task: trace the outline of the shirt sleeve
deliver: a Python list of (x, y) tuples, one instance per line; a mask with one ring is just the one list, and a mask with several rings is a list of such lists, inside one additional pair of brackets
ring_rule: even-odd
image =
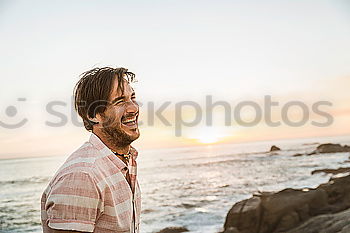
[(95, 180), (87, 173), (81, 172), (75, 172), (64, 175), (58, 179), (51, 185), (51, 189), (47, 197), (47, 201), (45, 207), (48, 216), (47, 223), (50, 228), (60, 230), (70, 230), (86, 232), (93, 232), (96, 221), (101, 209), (102, 203), (101, 196)]

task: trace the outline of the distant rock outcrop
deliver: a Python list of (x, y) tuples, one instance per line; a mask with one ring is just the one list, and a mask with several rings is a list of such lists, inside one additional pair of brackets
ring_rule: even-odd
[(346, 152), (350, 152), (350, 146), (347, 145), (343, 146), (342, 146), (339, 144), (325, 143), (327, 144), (322, 144), (317, 147), (315, 151), (311, 152), (309, 155), (321, 153), (333, 153)]
[(270, 152), (278, 151), (282, 150), (280, 148), (274, 145), (272, 147), (271, 145)]
[[(297, 227), (301, 224), (313, 218), (322, 214), (334, 214), (350, 208), (350, 176), (331, 179), (328, 183), (320, 185), (315, 189), (286, 189), (276, 193), (263, 193), (259, 195), (255, 195), (251, 198), (237, 203), (228, 212), (224, 226), (224, 233), (264, 233), (287, 232)], [(348, 229), (350, 225), (350, 221), (348, 221), (346, 226), (343, 224), (341, 229)], [(333, 218), (342, 219), (343, 215), (339, 213), (339, 215)], [(307, 231), (298, 231), (302, 233)]]

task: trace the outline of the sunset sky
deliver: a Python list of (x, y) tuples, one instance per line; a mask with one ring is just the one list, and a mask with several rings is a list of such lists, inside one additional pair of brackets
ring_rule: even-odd
[[(16, 124), (26, 117), (27, 121), (21, 128), (9, 129), (0, 126), (0, 158), (58, 155), (68, 155), (87, 139), (89, 134), (83, 127), (76, 126), (71, 105), (72, 91), (81, 73), (89, 69), (102, 66), (125, 67), (136, 74), (138, 81), (134, 86), (138, 99), (141, 103), (141, 138), (134, 144), (139, 148), (179, 147), (215, 143), (235, 143), (260, 140), (346, 135), (350, 133), (350, 1), (225, 1), (115, 1), (6, 1), (0, 1), (0, 74), (2, 82), (0, 96), (0, 122), (10, 125)], [(271, 119), (282, 122), (278, 127), (269, 127), (264, 120), (251, 127), (240, 126), (233, 116), (235, 107), (244, 101), (254, 101), (264, 110), (264, 97), (268, 95), (280, 104), (271, 111)], [(196, 126), (183, 127), (181, 137), (175, 137), (176, 105), (183, 101), (193, 101), (201, 107), (203, 118)], [(310, 116), (303, 126), (293, 127), (283, 123), (281, 115), (283, 106), (290, 101), (301, 101), (309, 108)], [(216, 107), (213, 111), (213, 126), (205, 125), (205, 114), (208, 110), (205, 105), (206, 95), (212, 96), (213, 102), (226, 101), (232, 108), (232, 120), (230, 126), (225, 126), (224, 108)], [(321, 110), (331, 115), (334, 120), (328, 127), (312, 126), (311, 121), (323, 122), (327, 119), (314, 112), (311, 106), (319, 101), (329, 101), (333, 106), (321, 106)], [(150, 106), (159, 107), (167, 101), (171, 102), (162, 114), (172, 125), (167, 127), (155, 116), (154, 124), (149, 124)], [(184, 121), (192, 121), (197, 113), (188, 106), (183, 108), (181, 116)], [(287, 112), (291, 121), (298, 121), (303, 117), (300, 108), (296, 107)], [(249, 121), (255, 118), (253, 108), (242, 108), (242, 118)], [(46, 108), (48, 103), (55, 104), (54, 108), (63, 118), (49, 113)], [(59, 127), (47, 126), (45, 122), (57, 122), (66, 119)]]

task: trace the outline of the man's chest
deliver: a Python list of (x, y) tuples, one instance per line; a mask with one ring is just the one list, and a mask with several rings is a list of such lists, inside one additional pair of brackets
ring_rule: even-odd
[(109, 230), (119, 232), (127, 231), (132, 229), (135, 218), (135, 225), (138, 229), (138, 226), (140, 221), (141, 205), (141, 193), (139, 185), (137, 179), (135, 181), (134, 192), (132, 192), (132, 188), (128, 181), (127, 175), (122, 174), (124, 173), (119, 172), (105, 180), (104, 190), (103, 197), (103, 205), (101, 213), (96, 224), (97, 228), (101, 226)]

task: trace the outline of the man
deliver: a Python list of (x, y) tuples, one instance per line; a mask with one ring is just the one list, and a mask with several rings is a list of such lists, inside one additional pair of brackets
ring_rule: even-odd
[(92, 132), (89, 141), (84, 144), (69, 157), (51, 181), (42, 196), (41, 205), (43, 232), (48, 233), (78, 232), (115, 233), (138, 233), (139, 229), (141, 206), (141, 198), (140, 189), (136, 178), (137, 172), (136, 160), (137, 152), (130, 144), (139, 137), (138, 121), (139, 109), (134, 92), (130, 85), (134, 80), (134, 74), (123, 68), (115, 68), (105, 67), (93, 69), (84, 73), (75, 88), (75, 107), (78, 113), (82, 118), (86, 129)]

